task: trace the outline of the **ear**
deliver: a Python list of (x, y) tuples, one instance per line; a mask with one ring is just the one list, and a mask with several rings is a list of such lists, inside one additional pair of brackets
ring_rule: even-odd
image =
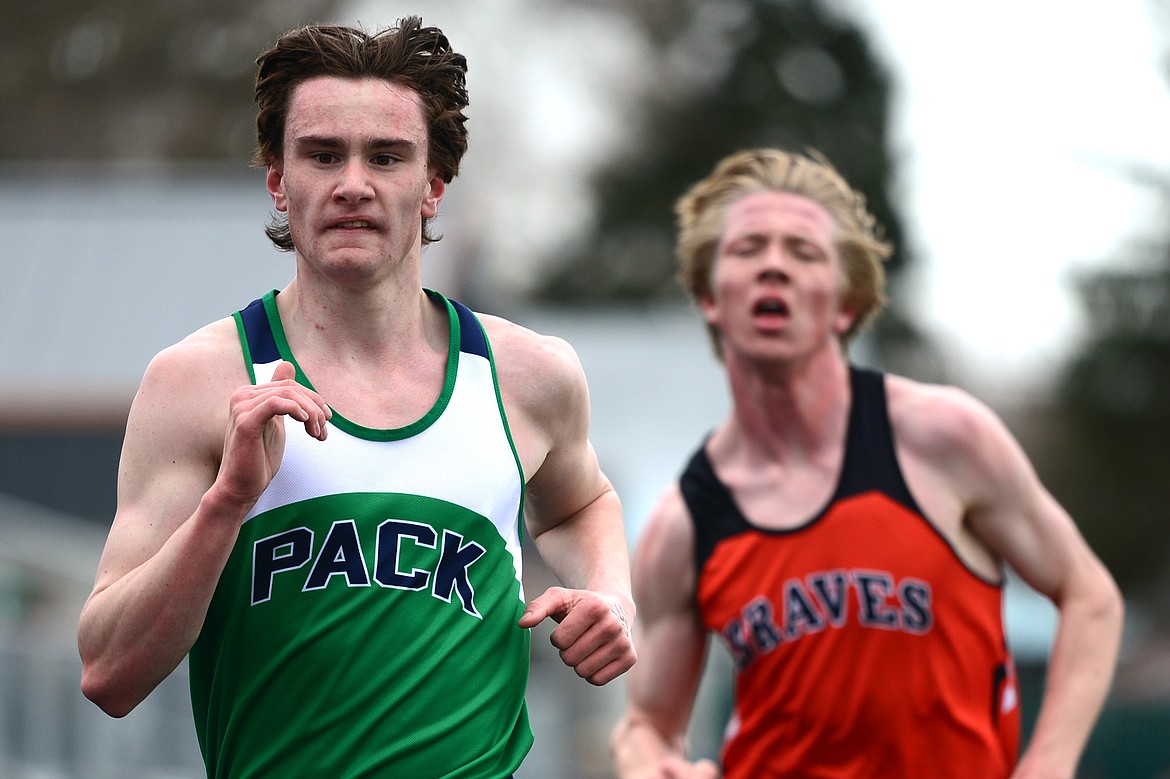
[(717, 326), (718, 312), (713, 295), (709, 290), (701, 294), (696, 301), (702, 315), (707, 324)]
[(843, 301), (835, 318), (834, 329), (838, 336), (843, 336), (853, 325), (857, 318), (857, 314), (852, 303)]
[(283, 188), (283, 176), (282, 167), (279, 163), (273, 162), (268, 165), (266, 177), (266, 185), (271, 198), (277, 211), (283, 212), (287, 211), (287, 198)]
[(424, 218), (431, 219), (437, 215), (439, 205), (445, 193), (445, 189), (446, 185), (441, 174), (434, 171), (422, 203), (421, 214)]

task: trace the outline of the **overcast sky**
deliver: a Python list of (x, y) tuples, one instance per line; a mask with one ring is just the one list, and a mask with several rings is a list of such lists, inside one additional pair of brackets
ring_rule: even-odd
[(855, 3), (869, 21), (883, 55), (893, 66), (899, 89), (894, 133), (903, 159), (903, 209), (921, 257), (911, 287), (920, 321), (998, 383), (1037, 377), (1068, 352), (1083, 328), (1072, 286), (1074, 272), (1124, 258), (1126, 246), (1165, 235), (1165, 212), (1157, 212), (1154, 193), (1117, 172), (1120, 165), (1150, 165), (1170, 180), (1170, 109), (1166, 30), (1155, 26), (1148, 0), (1116, 0), (1108, 4), (1034, 0), (989, 0), (964, 10), (953, 4), (918, 2)]

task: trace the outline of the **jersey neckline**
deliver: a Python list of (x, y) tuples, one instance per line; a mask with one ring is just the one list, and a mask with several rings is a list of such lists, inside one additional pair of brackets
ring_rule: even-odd
[[(459, 318), (451, 301), (440, 293), (429, 289), (423, 289), (431, 300), (443, 307), (447, 314), (449, 327), (448, 352), (443, 386), (437, 399), (428, 411), (416, 421), (397, 428), (374, 428), (361, 425), (347, 418), (330, 405), (333, 414), (328, 423), (349, 434), (361, 438), (380, 441), (401, 440), (418, 434), (430, 427), (442, 414), (449, 403), (453, 393), (458, 370), (458, 359), (461, 343)], [(276, 301), (279, 290), (272, 289), (261, 298), (280, 358), (294, 364), (296, 381), (309, 389), (317, 391), (293, 355), (283, 327)]]

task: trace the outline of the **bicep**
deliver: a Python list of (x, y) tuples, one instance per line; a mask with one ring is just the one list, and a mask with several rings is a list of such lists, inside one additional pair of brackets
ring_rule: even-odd
[(584, 370), (572, 346), (559, 338), (544, 336), (511, 325), (501, 333), (492, 333), (499, 343), (497, 363), (500, 371), (500, 385), (509, 422), (527, 481), (526, 496), (526, 520), (533, 537), (568, 520), (613, 490), (601, 470), (596, 453), (589, 439), (590, 415), (590, 398)]
[(1054, 600), (1059, 600), (1073, 579), (1095, 558), (1071, 517), (1042, 483), (1025, 452), (1003, 423), (989, 411), (978, 410), (973, 423), (977, 433), (970, 437), (971, 498), (967, 518), (970, 530), (1030, 586)]
[(212, 431), (221, 426), (220, 413), (190, 391), (183, 355), (170, 351), (157, 355), (147, 370), (129, 413), (119, 466), (116, 512), (98, 569), (95, 591), (99, 591), (151, 558), (197, 507), (202, 496), (213, 483), (218, 465), (216, 439)]

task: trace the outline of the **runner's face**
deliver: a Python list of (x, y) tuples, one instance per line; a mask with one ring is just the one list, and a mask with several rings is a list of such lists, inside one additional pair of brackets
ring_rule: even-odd
[(720, 331), (725, 354), (736, 350), (759, 359), (791, 359), (813, 352), (845, 333), (854, 316), (841, 308), (843, 268), (835, 240), (836, 228), (830, 213), (813, 200), (792, 193), (769, 191), (746, 195), (729, 206), (712, 273), (711, 294), (700, 301), (705, 318)]
[(310, 79), (297, 86), (290, 101), (286, 124), (283, 158), (269, 167), (268, 187), (277, 210), (286, 212), (299, 259), (317, 272), (343, 279), (366, 279), (419, 254), (422, 217), (434, 218), (444, 191), (443, 178), (427, 166), (427, 130), (418, 96), (409, 88), (380, 79), (354, 79), (325, 76)]

